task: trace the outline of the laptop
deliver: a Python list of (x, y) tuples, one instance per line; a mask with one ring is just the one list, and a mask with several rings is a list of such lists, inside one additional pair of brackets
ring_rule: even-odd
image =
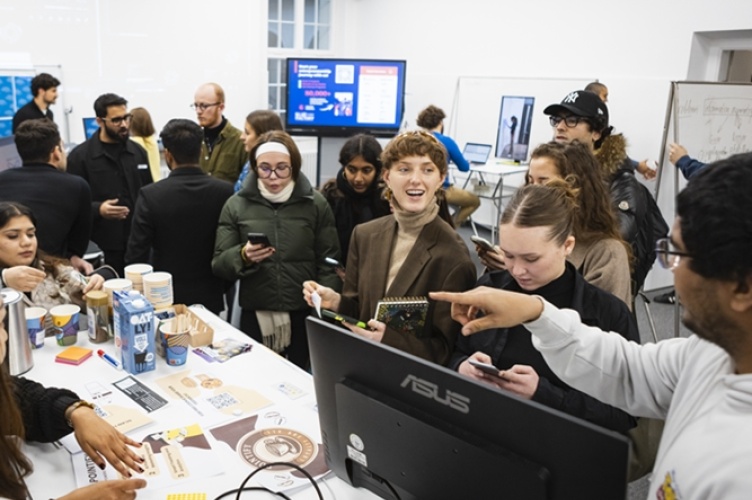
[(471, 164), (485, 164), (488, 159), (493, 145), (467, 142), (463, 150), (463, 157)]

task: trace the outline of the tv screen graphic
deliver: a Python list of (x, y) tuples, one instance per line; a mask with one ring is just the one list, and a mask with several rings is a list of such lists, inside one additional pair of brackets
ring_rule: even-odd
[(306, 59), (288, 58), (287, 63), (287, 97), (286, 130), (293, 134), (329, 136), (346, 136), (361, 132), (381, 136), (390, 136), (398, 131), (403, 118), (406, 62), (397, 60)]
[(501, 107), (498, 126), (495, 157), (520, 162), (526, 161), (528, 155), (534, 103), (535, 99), (531, 97), (511, 96), (502, 96)]
[(84, 129), (85, 137), (87, 140), (92, 137), (96, 133), (97, 133), (99, 129), (99, 125), (96, 120), (96, 117), (86, 117), (82, 119)]

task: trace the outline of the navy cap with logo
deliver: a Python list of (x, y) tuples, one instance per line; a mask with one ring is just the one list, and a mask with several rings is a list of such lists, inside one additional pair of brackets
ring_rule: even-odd
[(594, 118), (600, 118), (604, 120), (607, 127), (609, 118), (606, 104), (602, 101), (598, 95), (590, 91), (578, 90), (570, 93), (562, 100), (560, 104), (552, 104), (545, 108), (544, 114), (549, 115), (555, 115), (563, 111), (567, 111), (574, 115), (583, 117)]

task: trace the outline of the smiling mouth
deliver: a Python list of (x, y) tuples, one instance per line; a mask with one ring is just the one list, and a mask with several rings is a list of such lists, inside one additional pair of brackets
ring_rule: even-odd
[(420, 190), (407, 190), (406, 193), (408, 196), (413, 197), (418, 197), (422, 196), (425, 192), (426, 191)]

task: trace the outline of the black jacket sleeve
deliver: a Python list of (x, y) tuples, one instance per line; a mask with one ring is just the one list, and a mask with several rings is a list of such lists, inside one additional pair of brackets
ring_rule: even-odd
[(624, 433), (636, 426), (637, 420), (625, 412), (604, 403), (584, 393), (571, 388), (567, 389), (555, 386), (545, 378), (541, 377), (536, 391), (532, 398), (532, 400), (612, 430)]
[(20, 377), (13, 377), (13, 387), (17, 403), (21, 411), (26, 433), (26, 440), (40, 442), (53, 442), (72, 432), (65, 419), (65, 411), (72, 404), (80, 399), (75, 393), (67, 389), (47, 388), (36, 382)]

